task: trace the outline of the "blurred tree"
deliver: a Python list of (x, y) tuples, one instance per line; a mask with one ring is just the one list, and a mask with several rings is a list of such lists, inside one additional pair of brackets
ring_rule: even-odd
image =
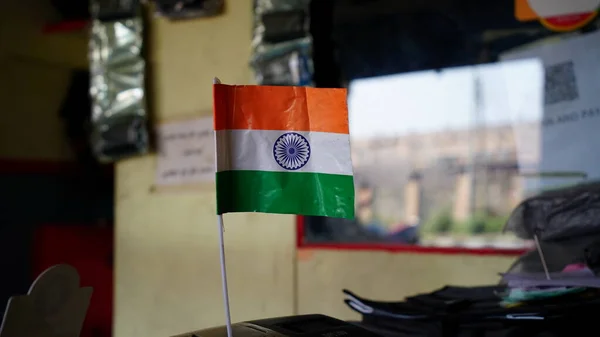
[(424, 224), (423, 229), (425, 232), (436, 233), (440, 234), (449, 232), (453, 229), (454, 225), (454, 220), (450, 208), (442, 208), (439, 212), (428, 219)]

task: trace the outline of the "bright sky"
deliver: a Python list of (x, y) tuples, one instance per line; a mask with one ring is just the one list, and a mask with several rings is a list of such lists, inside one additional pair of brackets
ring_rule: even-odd
[(540, 120), (542, 114), (543, 86), (543, 68), (540, 60), (525, 60), (505, 62), (475, 67), (463, 67), (444, 70), (440, 72), (428, 71), (357, 80), (353, 81), (350, 86), (349, 102), (351, 135), (355, 138), (365, 138), (400, 135), (413, 132), (428, 132), (447, 129), (463, 129), (475, 125), (476, 115), (475, 101), (476, 91), (476, 76), (480, 77), (482, 104), (482, 117), (487, 125), (495, 125), (526, 121)]

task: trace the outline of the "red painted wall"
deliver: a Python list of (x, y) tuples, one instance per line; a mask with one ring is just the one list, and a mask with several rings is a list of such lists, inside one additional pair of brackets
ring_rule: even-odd
[(81, 337), (111, 337), (113, 304), (113, 228), (107, 228), (88, 226), (47, 225), (36, 230), (34, 235), (33, 268), (32, 280), (43, 271), (51, 266), (63, 263), (71, 265), (77, 269), (80, 275), (81, 286), (93, 286), (93, 293), (82, 332)]

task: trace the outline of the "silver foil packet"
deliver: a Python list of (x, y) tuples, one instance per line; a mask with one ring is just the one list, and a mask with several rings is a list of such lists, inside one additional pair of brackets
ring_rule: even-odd
[(225, 0), (156, 0), (154, 1), (157, 14), (168, 18), (174, 20), (195, 18), (206, 17), (210, 17), (219, 15), (223, 12), (225, 5)]
[(311, 55), (311, 41), (307, 39), (293, 41), (292, 43), (283, 43), (274, 45), (269, 49), (261, 53), (256, 53), (251, 60), (251, 65), (254, 71), (256, 82), (262, 85), (281, 85), (304, 86), (312, 86), (313, 65)]
[(256, 0), (254, 10), (254, 33), (252, 43), (253, 54), (251, 64), (255, 74), (255, 79), (258, 84), (265, 85), (283, 85), (306, 86), (312, 85), (313, 66), (312, 61), (312, 41), (309, 31), (309, 0)]
[(148, 133), (146, 124), (147, 120), (144, 85), (145, 81), (145, 62), (142, 56), (142, 32), (143, 26), (141, 18), (136, 17), (109, 21), (94, 20), (92, 24), (89, 53), (91, 79), (90, 88), (90, 93), (92, 100), (92, 145), (97, 158), (104, 163), (148, 152), (149, 146)]
[(310, 0), (256, 0), (254, 10), (254, 31), (252, 43), (253, 49), (257, 52), (262, 52), (272, 44), (306, 38), (309, 34), (309, 17), (308, 12)]

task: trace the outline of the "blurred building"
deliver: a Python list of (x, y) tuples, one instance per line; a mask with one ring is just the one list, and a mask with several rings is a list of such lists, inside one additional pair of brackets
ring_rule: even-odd
[[(364, 140), (352, 139), (352, 155), (357, 179), (374, 189), (376, 195), (372, 213), (377, 214), (385, 222), (391, 223), (416, 218), (424, 219), (443, 209), (448, 209), (456, 220), (464, 220), (474, 212), (483, 211), (490, 214), (503, 215), (508, 214), (524, 197), (520, 174), (520, 169), (538, 161), (538, 150), (531, 150), (531, 143), (539, 144), (535, 138), (539, 133), (538, 122), (529, 124), (493, 126), (480, 128), (473, 130), (450, 130)], [(525, 134), (529, 135), (527, 140), (519, 137)], [(526, 147), (528, 152), (522, 152)]]

